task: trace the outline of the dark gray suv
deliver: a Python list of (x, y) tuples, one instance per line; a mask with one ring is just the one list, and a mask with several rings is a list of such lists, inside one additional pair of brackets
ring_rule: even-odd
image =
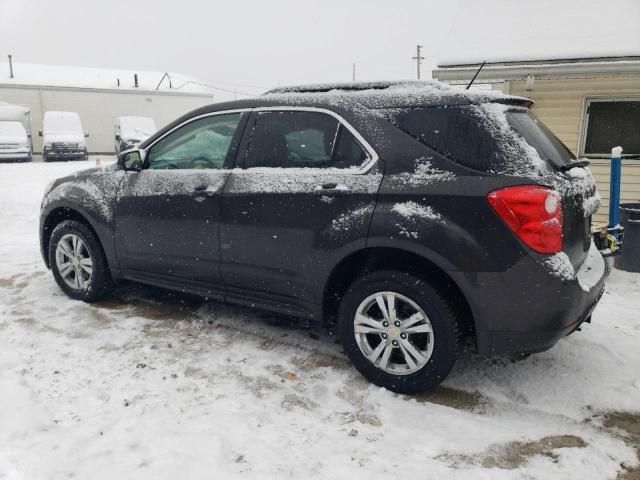
[(530, 113), (531, 100), (494, 93), (462, 91), (434, 82), (323, 85), (277, 89), (255, 99), (216, 104), (193, 111), (160, 130), (136, 149), (121, 153), (116, 167), (95, 169), (57, 180), (43, 198), (40, 233), (43, 257), (61, 288), (71, 297), (92, 302), (105, 294), (115, 282), (125, 279), (314, 320), (336, 321), (343, 346), (356, 367), (372, 382), (398, 392), (408, 393), (432, 388), (448, 375), (464, 342), (487, 354), (528, 353), (545, 350), (588, 320), (603, 290), (605, 264), (590, 240), (590, 218), (600, 204), (590, 172)]

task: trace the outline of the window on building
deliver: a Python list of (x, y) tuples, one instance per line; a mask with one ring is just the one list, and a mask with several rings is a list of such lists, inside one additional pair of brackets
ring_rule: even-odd
[(622, 146), (624, 150), (623, 155), (640, 155), (640, 98), (638, 99), (591, 99), (587, 105), (586, 126), (586, 132), (584, 140), (584, 155), (590, 157), (609, 157), (612, 147)]

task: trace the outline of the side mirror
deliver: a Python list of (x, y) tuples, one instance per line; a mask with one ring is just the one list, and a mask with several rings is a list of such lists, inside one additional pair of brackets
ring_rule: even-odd
[(43, 134), (42, 130), (40, 130), (39, 129), (38, 134), (41, 138), (43, 135)]
[(86, 131), (85, 130), (84, 135), (85, 138), (89, 137), (89, 133), (90, 132)]
[(138, 172), (142, 169), (144, 158), (144, 151), (137, 149), (133, 149), (122, 152), (118, 157), (118, 167), (125, 171), (134, 171)]

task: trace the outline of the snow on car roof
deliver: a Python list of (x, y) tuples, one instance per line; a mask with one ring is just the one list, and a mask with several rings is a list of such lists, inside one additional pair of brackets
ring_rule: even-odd
[(447, 105), (476, 104), (488, 102), (504, 103), (530, 106), (532, 101), (524, 97), (511, 96), (495, 90), (466, 90), (454, 87), (435, 80), (427, 81), (407, 81), (361, 82), (317, 84), (283, 87), (274, 89), (267, 92), (259, 98), (274, 101), (286, 101), (290, 103), (332, 103), (336, 104), (357, 102), (370, 108), (385, 108), (406, 107), (422, 105)]
[[(130, 70), (54, 65), (19, 63), (13, 62), (13, 68), (14, 78), (10, 78), (8, 62), (1, 62), (0, 67), (0, 84), (6, 84), (99, 89), (108, 89), (130, 91), (155, 91), (158, 84), (162, 82), (157, 90), (165, 92), (210, 94), (210, 89), (198, 84), (198, 79), (175, 73), (169, 73), (173, 88), (169, 88), (169, 82), (166, 78), (162, 80), (166, 72), (158, 72), (139, 70)], [(139, 87), (134, 87), (134, 77), (137, 73)]]
[(532, 2), (516, 2), (508, 0), (487, 0), (480, 2), (463, 0), (458, 13), (452, 24), (450, 33), (439, 57), (438, 66), (475, 65), (485, 61), (489, 63), (568, 60), (640, 56), (640, 34), (638, 28), (640, 21), (640, 3), (636, 0), (608, 0), (604, 2), (585, 2), (581, 0), (539, 0)]

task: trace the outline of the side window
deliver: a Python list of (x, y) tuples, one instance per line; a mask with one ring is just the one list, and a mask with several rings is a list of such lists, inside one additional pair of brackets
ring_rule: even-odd
[(368, 155), (349, 130), (341, 125), (337, 143), (334, 152), (334, 162), (333, 166), (337, 168), (344, 168), (361, 166), (368, 157)]
[(196, 120), (184, 126), (163, 138), (151, 148), (147, 157), (149, 169), (219, 169), (223, 168), (234, 135), (241, 117), (241, 113), (214, 115)]
[(348, 131), (334, 117), (320, 112), (284, 111), (280, 112), (263, 112), (259, 113), (253, 126), (243, 167), (324, 168), (334, 167), (343, 168), (361, 164), (367, 157), (365, 152)]

